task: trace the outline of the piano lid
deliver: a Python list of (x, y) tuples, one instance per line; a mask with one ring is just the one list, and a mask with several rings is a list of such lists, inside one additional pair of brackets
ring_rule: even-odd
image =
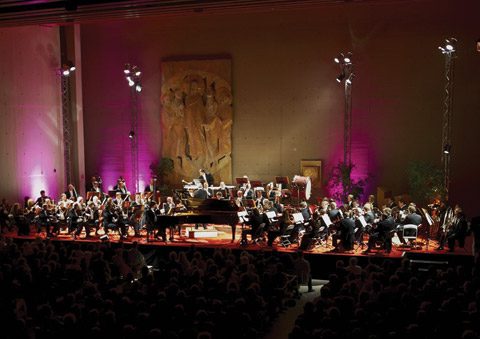
[(188, 196), (186, 199), (187, 201), (187, 205), (188, 209), (203, 211), (237, 211), (238, 207), (233, 200), (204, 199), (196, 198)]

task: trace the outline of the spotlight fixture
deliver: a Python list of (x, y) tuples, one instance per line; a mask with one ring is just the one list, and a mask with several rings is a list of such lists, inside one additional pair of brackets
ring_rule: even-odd
[(128, 134), (129, 138), (133, 139), (133, 138), (135, 135), (134, 131), (130, 131), (129, 136)]
[(67, 66), (67, 64), (63, 64), (61, 70), (59, 70), (63, 76), (69, 76), (71, 72), (72, 72), (76, 69), (70, 62)]
[(442, 46), (437, 47), (442, 51), (443, 54), (449, 53), (453, 54), (455, 51), (455, 46), (457, 42), (457, 39), (455, 38), (450, 38), (445, 40), (445, 47), (440, 47)]
[(345, 78), (345, 73), (342, 72), (337, 78), (336, 81), (340, 83), (341, 83), (344, 78)]
[(138, 77), (139, 76), (141, 75), (141, 72), (139, 71), (137, 66), (133, 66), (132, 71), (134, 75)]
[(351, 63), (351, 61), (352, 53), (350, 52), (348, 52), (346, 57), (344, 58), (344, 62), (347, 64)]
[(125, 64), (124, 73), (128, 75), (129, 73), (130, 75), (130, 65), (131, 64), (127, 63)]
[(351, 73), (347, 80), (345, 81), (349, 84), (351, 84), (354, 77), (355, 77), (355, 73)]
[(334, 58), (334, 62), (336, 63), (340, 63), (340, 61), (344, 59), (344, 54), (342, 53), (341, 52), (339, 56)]
[(445, 145), (444, 149), (444, 153), (447, 154), (449, 154), (451, 150), (451, 146), (452, 145), (448, 144), (446, 145)]
[(137, 92), (141, 92), (142, 90), (142, 89), (141, 85), (139, 81), (136, 82), (136, 86), (135, 88)]

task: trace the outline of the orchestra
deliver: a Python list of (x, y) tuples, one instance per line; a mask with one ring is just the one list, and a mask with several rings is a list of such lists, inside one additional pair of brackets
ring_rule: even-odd
[[(30, 234), (29, 225), (35, 224), (37, 233), (45, 232), (47, 238), (56, 237), (66, 232), (74, 241), (84, 235), (85, 239), (102, 235), (118, 235), (121, 240), (142, 236), (142, 230), (154, 233), (154, 238), (168, 243), (166, 229), (170, 229), (170, 240), (174, 239), (175, 232), (182, 229), (171, 221), (165, 221), (164, 217), (193, 213), (189, 205), (192, 198), (198, 201), (213, 200), (229, 203), (243, 213), (241, 245), (268, 239), (265, 244), (271, 247), (277, 239), (279, 244), (286, 239), (285, 244), (301, 244), (308, 250), (320, 247), (347, 252), (367, 247), (363, 253), (367, 254), (378, 248), (388, 254), (395, 248), (408, 248), (410, 237), (405, 238), (405, 231), (413, 228), (425, 238), (434, 238), (438, 235), (438, 250), (444, 250), (446, 244), (449, 251), (454, 251), (456, 246), (464, 247), (469, 227), (462, 209), (458, 206), (452, 208), (438, 201), (423, 209), (402, 198), (385, 197), (383, 207), (379, 209), (374, 195), (369, 195), (364, 205), (352, 195), (348, 195), (347, 201), (339, 203), (330, 198), (316, 199), (318, 205), (310, 204), (304, 199), (298, 199), (295, 204), (290, 196), (288, 202), (282, 189), (271, 182), (264, 183), (262, 188), (245, 178), (238, 187), (221, 182), (215, 187), (213, 175), (200, 168), (200, 176), (191, 182), (184, 181), (184, 190), (172, 190), (173, 196), (162, 197), (156, 189), (156, 176), (151, 179), (143, 192), (135, 192), (130, 195), (124, 179), (120, 176), (110, 196), (102, 190), (102, 179), (97, 175), (93, 176), (86, 200), (79, 196), (73, 185), (69, 184), (66, 191), (60, 195), (57, 203), (42, 190), (35, 201), (27, 197), (22, 205), (17, 203), (10, 206), (4, 198), (0, 207), (0, 219), (2, 230), (12, 230), (16, 225), (19, 237)], [(193, 223), (197, 231), (200, 225), (207, 230), (208, 222)]]

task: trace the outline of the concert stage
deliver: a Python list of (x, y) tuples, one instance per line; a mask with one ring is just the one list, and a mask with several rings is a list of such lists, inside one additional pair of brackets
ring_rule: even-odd
[[(472, 266), (474, 258), (472, 252), (472, 238), (467, 236), (464, 248), (455, 248), (455, 252), (437, 251), (438, 243), (433, 240), (428, 240), (428, 248), (425, 239), (419, 238), (417, 243), (418, 249), (400, 246), (396, 237), (394, 237), (392, 252), (388, 254), (378, 248), (367, 254), (363, 253), (366, 247), (355, 246), (354, 251), (341, 251), (335, 252), (329, 239), (328, 245), (317, 246), (305, 252), (305, 257), (311, 264), (313, 278), (320, 279), (328, 279), (328, 275), (334, 272), (337, 261), (342, 260), (347, 266), (349, 257), (354, 256), (358, 258), (358, 264), (363, 267), (370, 263), (381, 265), (386, 259), (397, 262), (405, 258), (410, 259), (411, 263), (426, 268), (430, 265), (438, 267), (455, 267), (459, 265)], [(173, 240), (166, 243), (155, 238), (147, 240), (146, 230), (141, 230), (141, 237), (130, 236), (125, 240), (121, 240), (119, 234), (108, 232), (108, 240), (114, 248), (122, 245), (129, 248), (134, 241), (138, 242), (140, 251), (145, 254), (148, 263), (155, 268), (157, 262), (168, 257), (169, 251), (188, 251), (192, 245), (206, 255), (212, 254), (215, 248), (230, 249), (234, 251), (247, 251), (251, 252), (264, 251), (268, 257), (273, 249), (281, 253), (294, 253), (300, 249), (300, 244), (296, 243), (284, 248), (276, 240), (272, 247), (268, 246), (266, 241), (245, 245), (240, 243), (241, 235), (241, 226), (237, 227), (235, 240), (232, 244), (231, 227), (219, 225), (208, 225), (208, 230), (210, 234), (216, 231), (217, 237), (196, 238), (185, 235), (194, 230), (194, 226), (184, 226), (181, 237), (176, 233)], [(63, 229), (59, 235), (51, 238), (52, 243), (63, 242), (70, 244), (76, 243), (83, 246), (104, 241), (100, 238), (105, 235), (103, 230), (99, 230), (99, 235), (86, 238), (84, 230), (76, 240)], [(15, 242), (33, 241), (37, 236), (33, 225), (29, 236), (19, 236), (14, 232), (7, 232), (4, 236), (14, 238)], [(46, 240), (46, 234), (43, 232), (37, 235)], [(369, 238), (365, 236), (365, 244)], [(131, 230), (129, 235), (134, 235)]]

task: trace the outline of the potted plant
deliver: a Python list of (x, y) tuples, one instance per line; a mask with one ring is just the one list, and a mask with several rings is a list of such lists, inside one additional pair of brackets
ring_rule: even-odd
[(328, 182), (328, 187), (332, 193), (332, 197), (337, 201), (339, 201), (343, 203), (347, 203), (347, 198), (349, 194), (353, 195), (355, 199), (359, 199), (364, 192), (364, 188), (365, 184), (369, 181), (371, 177), (370, 175), (365, 179), (352, 179), (352, 172), (355, 167), (355, 165), (351, 163), (346, 163), (340, 160), (337, 164), (332, 167), (329, 177)]
[(444, 177), (442, 169), (431, 163), (425, 162), (409, 162), (407, 170), (408, 182), (412, 199), (417, 203), (423, 205), (430, 204), (433, 200), (437, 200), (445, 201), (446, 195), (446, 191), (443, 183)]

